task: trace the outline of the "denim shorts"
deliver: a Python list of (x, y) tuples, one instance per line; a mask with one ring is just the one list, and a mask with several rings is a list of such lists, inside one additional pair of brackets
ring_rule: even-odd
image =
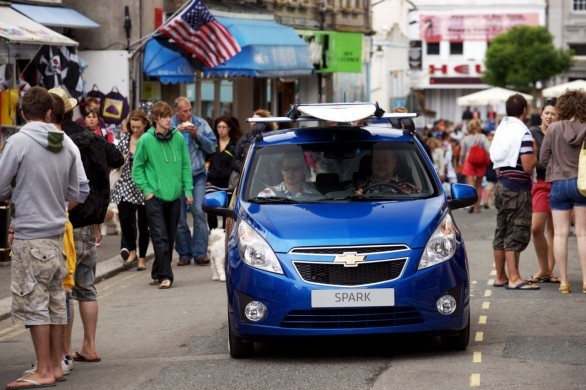
[(550, 204), (552, 210), (570, 210), (575, 206), (586, 206), (586, 198), (577, 190), (577, 178), (572, 178), (574, 179), (560, 180), (553, 181), (550, 194)]

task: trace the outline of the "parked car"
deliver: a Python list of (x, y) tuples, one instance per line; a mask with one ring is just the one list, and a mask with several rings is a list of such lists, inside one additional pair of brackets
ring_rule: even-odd
[(474, 204), (478, 195), (472, 186), (453, 183), (450, 194), (446, 194), (431, 161), (411, 129), (415, 114), (386, 114), (373, 103), (296, 105), (286, 117), (250, 119), (256, 122), (294, 122), (300, 127), (264, 133), (254, 140), (243, 168), (240, 182), (233, 194), (218, 192), (206, 195), (203, 208), (208, 212), (228, 217), (226, 232), (226, 284), (228, 300), (228, 332), (230, 355), (236, 359), (254, 354), (254, 341), (275, 337), (415, 333), (437, 334), (446, 348), (463, 350), (467, 348), (470, 330), (470, 310), (468, 261), (464, 243), (451, 211)]

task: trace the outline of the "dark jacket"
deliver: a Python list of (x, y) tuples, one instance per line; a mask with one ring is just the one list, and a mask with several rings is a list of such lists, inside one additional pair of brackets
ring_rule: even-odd
[(124, 157), (114, 144), (108, 143), (103, 137), (99, 137), (91, 131), (83, 128), (72, 121), (63, 124), (62, 129), (73, 141), (79, 149), (82, 161), (90, 187), (90, 192), (85, 202), (77, 206), (69, 212), (69, 219), (74, 228), (82, 227), (94, 224), (99, 224), (103, 222), (105, 217), (110, 199), (110, 193), (109, 174), (111, 168), (117, 168), (123, 165), (124, 161)]
[(222, 188), (227, 188), (232, 169), (232, 164), (234, 157), (237, 141), (231, 139), (225, 149), (221, 152), (218, 150), (211, 155), (207, 179), (212, 185)]
[[(537, 150), (537, 155), (539, 156), (541, 148), (545, 135), (539, 126), (535, 126), (530, 128), (531, 134), (536, 142)], [(538, 161), (536, 168), (536, 178), (540, 180), (545, 180), (546, 171), (546, 167)]]
[(235, 149), (234, 159), (232, 162), (232, 169), (237, 172), (241, 173), (244, 162), (248, 153), (249, 148), (252, 141), (257, 135), (271, 130), (267, 123), (257, 122), (251, 129), (250, 131), (242, 136), (238, 142)]

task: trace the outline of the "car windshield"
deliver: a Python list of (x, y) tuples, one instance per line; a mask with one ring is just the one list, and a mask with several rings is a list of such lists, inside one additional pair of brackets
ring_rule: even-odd
[(393, 141), (389, 142), (322, 143), (295, 145), (283, 145), (259, 147), (255, 152), (245, 179), (244, 200), (257, 203), (299, 203), (333, 201), (360, 201), (376, 199), (385, 200), (403, 200), (424, 198), (437, 195), (437, 189), (430, 170), (414, 143)]

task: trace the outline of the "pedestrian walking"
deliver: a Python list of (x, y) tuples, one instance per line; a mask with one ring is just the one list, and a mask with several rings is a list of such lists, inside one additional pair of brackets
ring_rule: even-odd
[(139, 140), (150, 126), (150, 122), (144, 112), (140, 110), (133, 110), (130, 115), (126, 125), (127, 131), (121, 135), (117, 148), (125, 156), (125, 160), (120, 177), (117, 181), (112, 193), (111, 202), (116, 203), (118, 208), (121, 228), (121, 248), (120, 252), (126, 264), (132, 264), (136, 259), (137, 253), (137, 222), (138, 224), (138, 256), (137, 271), (146, 270), (145, 259), (149, 241), (149, 233), (147, 215), (143, 197), (132, 177), (132, 170), (136, 146)]
[[(475, 212), (480, 213), (480, 203), (482, 191), (482, 184), (486, 169), (490, 161), (488, 158), (489, 148), (490, 146), (487, 138), (482, 132), (482, 128), (480, 120), (476, 119), (471, 119), (468, 125), (468, 133), (463, 139), (461, 143), (460, 161), (458, 162), (463, 166), (462, 175), (466, 177), (466, 183), (475, 187), (479, 195), (478, 199), (474, 206), (469, 209), (470, 213)], [(475, 148), (480, 153), (485, 153), (487, 160), (479, 162), (473, 159)]]
[(217, 142), (216, 137), (206, 120), (192, 114), (192, 105), (186, 97), (181, 96), (174, 101), (175, 113), (171, 120), (171, 127), (177, 129), (184, 136), (188, 148), (193, 186), (193, 190), (190, 195), (193, 199), (190, 209), (193, 219), (193, 233), (191, 233), (187, 222), (187, 205), (184, 197), (181, 198), (181, 206), (179, 224), (177, 228), (176, 244), (175, 248), (179, 256), (178, 266), (189, 265), (192, 259), (196, 265), (207, 265), (211, 262), (207, 257), (207, 250), (209, 233), (206, 215), (202, 208), (203, 200), (206, 190), (207, 175), (206, 168), (206, 157), (215, 151)]
[[(539, 269), (529, 280), (536, 283), (545, 282), (559, 283), (559, 279), (552, 275), (555, 262), (553, 250), (554, 230), (550, 202), (551, 183), (545, 182), (546, 168), (539, 160), (536, 167), (536, 179), (532, 186), (532, 202), (533, 206), (532, 223), (532, 238), (538, 262)], [(538, 157), (540, 152), (545, 135), (550, 125), (557, 120), (557, 112), (555, 106), (557, 99), (547, 99), (543, 105), (541, 115), (541, 122), (540, 126), (535, 126), (530, 129), (532, 135), (536, 142)]]
[(183, 135), (175, 129), (171, 129), (171, 118), (173, 111), (167, 102), (159, 101), (154, 104), (151, 110), (151, 118), (155, 125), (148, 130), (139, 140), (136, 146), (132, 171), (132, 178), (144, 197), (147, 217), (155, 255), (151, 272), (152, 284), (159, 285), (160, 290), (170, 288), (174, 280), (171, 262), (181, 207), (181, 195), (185, 196), (187, 206), (191, 205), (193, 200), (192, 194), (193, 188), (189, 154)]
[(505, 287), (509, 290), (521, 291), (538, 290), (539, 286), (523, 279), (519, 271), (519, 264), (520, 254), (530, 242), (531, 232), (532, 201), (531, 196), (532, 172), (537, 162), (535, 143), (528, 128), (524, 125), (524, 120), (527, 114), (527, 101), (521, 94), (513, 94), (506, 100), (506, 111), (507, 115), (501, 122), (495, 132), (493, 140), (490, 146), (490, 156), (499, 179), (495, 189), (495, 206), (497, 210), (497, 217), (495, 235), (493, 241), (493, 249), (496, 272), (495, 287)]
[(577, 190), (577, 183), (579, 155), (586, 137), (586, 93), (582, 90), (568, 90), (556, 101), (556, 109), (560, 120), (550, 125), (544, 138), (540, 155), (541, 162), (546, 168), (545, 181), (552, 184), (550, 196), (550, 200), (554, 230), (554, 257), (560, 273), (560, 283), (559, 291), (564, 294), (570, 293), (571, 289), (569, 282), (567, 270), (567, 255), (568, 238), (570, 234), (571, 215), (574, 211), (574, 225), (578, 246), (578, 252), (581, 264), (583, 285), (582, 292), (586, 294), (586, 198)]
[(8, 384), (6, 389), (12, 389), (49, 386), (62, 379), (63, 375), (61, 364), (64, 326), (67, 322), (65, 291), (61, 280), (68, 274), (63, 256), (63, 236), (67, 219), (65, 202), (79, 199), (79, 183), (74, 149), (64, 142), (64, 133), (49, 123), (53, 106), (53, 98), (43, 87), (31, 87), (21, 98), (22, 113), (27, 122), (20, 131), (9, 138), (0, 157), (0, 200), (10, 200), (11, 206), (15, 212), (9, 230), (9, 243), (12, 248), (12, 318), (14, 324), (23, 324), (29, 329), (34, 345), (37, 363), (36, 369)]

